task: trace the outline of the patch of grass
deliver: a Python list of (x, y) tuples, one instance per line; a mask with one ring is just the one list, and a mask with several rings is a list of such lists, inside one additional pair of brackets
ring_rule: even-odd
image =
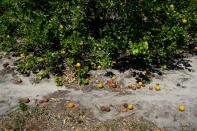
[(25, 103), (21, 102), (19, 102), (18, 106), (20, 110), (25, 111), (29, 108), (28, 107)]
[(33, 122), (34, 123), (36, 122), (32, 120), (34, 119), (36, 120), (40, 117), (43, 117), (48, 115), (48, 113), (46, 109), (35, 106), (28, 106), (25, 104), (21, 102), (19, 102), (19, 110), (16, 111), (11, 113), (12, 114), (9, 114), (2, 119), (2, 121), (0, 121), (0, 127), (3, 127), (4, 129), (16, 131), (20, 131), (25, 130), (27, 125), (30, 122), (33, 126)]
[(34, 115), (32, 116), (37, 116), (48, 115), (48, 113), (46, 109), (40, 108), (36, 106), (34, 107), (35, 106), (29, 108), (29, 114)]
[(62, 111), (57, 109), (55, 112), (56, 107), (55, 106), (53, 110), (46, 110), (46, 108), (36, 106), (34, 107), (30, 107), (25, 111), (19, 110), (19, 112), (13, 112), (10, 114), (6, 116), (1, 120), (0, 121), (0, 127), (3, 127), (4, 129), (13, 130), (63, 130), (68, 131), (73, 130), (86, 131), (86, 130), (90, 131), (120, 131), (124, 130), (141, 131), (152, 130), (156, 128), (156, 126), (152, 123), (143, 119), (139, 119), (133, 116), (129, 116), (124, 118), (120, 118), (116, 120), (110, 120), (103, 122), (99, 121), (92, 117), (88, 110), (84, 109), (81, 110), (76, 112), (71, 110), (66, 110)]

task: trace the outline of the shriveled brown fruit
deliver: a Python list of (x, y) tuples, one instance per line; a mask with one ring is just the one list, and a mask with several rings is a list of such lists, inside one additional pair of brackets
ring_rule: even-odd
[(80, 111), (80, 107), (79, 106), (75, 106), (74, 109), (75, 113), (76, 112)]
[(121, 112), (127, 112), (129, 110), (127, 108), (123, 108), (122, 107)]
[(113, 86), (113, 80), (108, 80), (107, 83), (107, 84), (111, 89)]
[(124, 108), (127, 108), (129, 106), (127, 105), (129, 104), (125, 103), (123, 104)]
[(149, 90), (153, 90), (154, 89), (151, 85), (149, 88)]
[(17, 77), (18, 78), (15, 78), (13, 82), (15, 83), (13, 84), (21, 84), (23, 82), (22, 79)]
[(100, 109), (103, 113), (104, 112), (106, 111), (106, 107), (105, 106), (101, 106)]
[(49, 102), (49, 98), (44, 96), (45, 97), (41, 97), (43, 98), (38, 102), (41, 103), (45, 103)]
[(132, 88), (132, 86), (134, 85), (130, 84), (129, 83), (128, 88)]
[(29, 101), (31, 100), (27, 97), (23, 97), (25, 98), (22, 98), (22, 102), (27, 103), (31, 102)]
[(9, 62), (5, 62), (4, 64), (3, 62), (3, 67), (6, 68), (9, 64)]
[(136, 77), (137, 73), (135, 72), (132, 73), (133, 77)]
[(109, 106), (101, 106), (100, 109), (102, 112), (110, 112), (111, 110)]
[(144, 74), (144, 75), (149, 76), (151, 75), (151, 72), (147, 70), (146, 70)]
[(106, 112), (110, 112), (111, 111), (110, 107), (106, 107)]
[(108, 80), (107, 83), (108, 87), (113, 88), (117, 88), (117, 83), (113, 80)]

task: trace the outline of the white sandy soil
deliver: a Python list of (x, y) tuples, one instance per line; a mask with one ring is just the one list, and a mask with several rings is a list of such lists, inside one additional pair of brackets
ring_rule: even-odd
[[(161, 91), (152, 91), (148, 89), (149, 85), (148, 86), (136, 91), (127, 90), (131, 93), (128, 95), (120, 95), (117, 93), (104, 90), (94, 90), (90, 92), (84, 92), (79, 90), (69, 89), (65, 87), (56, 87), (55, 83), (51, 80), (44, 80), (38, 84), (32, 84), (31, 78), (18, 75), (23, 81), (23, 83), (18, 85), (12, 82), (13, 77), (13, 73), (8, 73), (0, 74), (0, 115), (2, 115), (9, 111), (15, 109), (19, 99), (26, 97), (30, 98), (31, 102), (30, 104), (34, 102), (35, 99), (39, 99), (40, 97), (59, 90), (67, 90), (70, 92), (64, 96), (66, 97), (61, 99), (69, 100), (70, 99), (75, 101), (90, 109), (94, 114), (94, 116), (100, 120), (114, 119), (122, 116), (126, 116), (134, 113), (138, 116), (141, 116), (148, 120), (152, 121), (160, 127), (162, 127), (168, 130), (179, 130), (183, 127), (186, 127), (187, 130), (197, 129), (197, 57), (189, 58), (193, 71), (189, 72), (188, 70), (170, 71), (165, 71), (164, 75), (160, 79), (154, 78), (150, 85), (154, 85), (158, 83), (161, 85)], [(125, 112), (119, 112), (118, 107), (124, 103), (132, 103), (135, 107), (133, 111)], [(116, 74), (122, 77), (121, 80), (125, 86), (134, 80), (133, 78), (128, 78), (124, 77), (123, 73), (119, 73), (116, 70)], [(99, 107), (101, 105), (111, 105), (111, 111), (107, 113), (100, 112)], [(2, 58), (0, 61), (0, 70), (3, 70), (2, 64), (6, 61), (10, 61), (11, 64), (13, 60)], [(177, 107), (181, 104), (186, 105), (186, 109), (184, 112), (180, 112)], [(177, 83), (180, 83), (180, 86), (177, 86)]]

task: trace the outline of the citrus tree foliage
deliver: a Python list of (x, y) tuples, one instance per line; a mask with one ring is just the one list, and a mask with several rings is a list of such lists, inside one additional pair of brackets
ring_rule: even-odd
[(36, 69), (45, 69), (50, 72), (60, 72), (66, 66), (72, 66), (77, 62), (82, 63), (82, 69), (88, 72), (87, 68), (92, 68), (99, 65), (103, 67), (107, 67), (111, 65), (112, 60), (114, 60), (122, 53), (138, 58), (148, 62), (157, 61), (163, 62), (181, 53), (182, 50), (186, 48), (188, 44), (195, 42), (197, 17), (196, 16), (196, 0), (190, 0), (186, 1), (180, 0), (71, 0), (67, 1), (63, 0), (3, 0), (0, 6), (0, 48), (3, 50), (20, 52), (26, 55), (24, 62), (19, 66), (19, 70), (24, 73), (25, 72)]

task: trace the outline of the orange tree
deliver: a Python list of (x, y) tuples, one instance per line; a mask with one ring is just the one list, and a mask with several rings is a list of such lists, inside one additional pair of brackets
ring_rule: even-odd
[[(111, 66), (112, 60), (114, 60), (123, 53), (128, 55), (131, 57), (139, 58), (143, 61), (150, 63), (154, 61), (163, 63), (173, 58), (187, 48), (189, 44), (196, 42), (196, 25), (197, 21), (196, 10), (196, 0), (190, 0), (186, 1), (178, 0), (154, 0), (150, 1), (146, 0), (133, 0), (129, 1), (125, 0), (78, 0), (72, 1), (58, 0), (41, 0), (37, 1), (27, 0), (2, 0), (0, 7), (0, 50), (12, 51), (25, 54), (25, 58), (18, 64), (18, 70), (22, 73), (28, 74), (32, 71), (37, 74), (41, 69), (56, 74), (61, 75), (62, 71), (66, 66), (70, 66), (77, 72), (80, 77), (85, 77), (89, 69), (96, 66), (107, 67)], [(81, 67), (75, 69), (74, 65), (77, 63), (81, 63)]]

